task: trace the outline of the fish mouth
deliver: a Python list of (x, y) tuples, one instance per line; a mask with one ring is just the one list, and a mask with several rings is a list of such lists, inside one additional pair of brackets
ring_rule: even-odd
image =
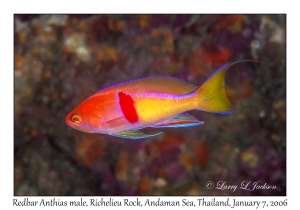
[(77, 124), (71, 121), (70, 118), (71, 114), (68, 114), (66, 118), (65, 119), (65, 123), (69, 126), (79, 131), (89, 133), (97, 133), (98, 129), (99, 128), (95, 128), (95, 127), (82, 124)]
[(78, 131), (82, 131), (87, 132), (83, 129), (81, 129), (83, 128), (79, 125), (75, 123), (74, 123), (66, 118), (65, 121), (66, 124), (72, 128), (78, 130)]
[(70, 114), (68, 114), (65, 118), (65, 122), (67, 125), (72, 126), (73, 122), (71, 122), (70, 118)]
[(81, 127), (77, 124), (71, 121), (70, 118), (71, 114), (68, 114), (65, 119), (65, 123), (69, 126), (77, 130), (81, 130), (79, 128)]
[(71, 122), (66, 119), (65, 118), (65, 123), (69, 126), (73, 127)]

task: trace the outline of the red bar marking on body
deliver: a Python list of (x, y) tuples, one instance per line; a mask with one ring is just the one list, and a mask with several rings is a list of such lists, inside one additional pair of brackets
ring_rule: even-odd
[(134, 102), (131, 96), (126, 94), (122, 92), (120, 92), (118, 93), (119, 99), (119, 103), (122, 111), (125, 117), (130, 123), (134, 123), (138, 121), (138, 118), (136, 110), (134, 106)]

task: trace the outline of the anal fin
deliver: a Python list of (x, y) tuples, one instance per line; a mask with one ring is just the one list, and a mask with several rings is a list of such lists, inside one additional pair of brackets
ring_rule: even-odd
[(127, 131), (122, 131), (110, 134), (111, 136), (115, 136), (116, 137), (130, 139), (134, 140), (139, 139), (151, 137), (161, 134), (162, 132), (157, 133), (153, 134), (148, 134), (148, 135), (143, 133), (142, 131), (138, 130), (125, 130)]
[(197, 126), (205, 123), (203, 122), (205, 121), (200, 121), (196, 119), (196, 118), (191, 115), (187, 113), (183, 113), (178, 115), (173, 118), (166, 120), (168, 121), (161, 122), (151, 127), (156, 128), (173, 128), (186, 127)]

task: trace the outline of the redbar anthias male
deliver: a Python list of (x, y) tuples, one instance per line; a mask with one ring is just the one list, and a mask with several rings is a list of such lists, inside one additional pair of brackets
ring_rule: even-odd
[(65, 120), (68, 125), (80, 131), (91, 133), (107, 134), (118, 137), (130, 139), (139, 139), (157, 135), (162, 132), (148, 135), (139, 130), (146, 127), (165, 128), (176, 128), (202, 125), (204, 122), (198, 120), (186, 112), (192, 110), (198, 110), (215, 113), (224, 114), (228, 114), (234, 112), (231, 104), (226, 95), (225, 88), (225, 73), (231, 66), (242, 61), (237, 61), (223, 65), (218, 69), (199, 87), (176, 78), (168, 76), (153, 76), (121, 83), (110, 86), (99, 91), (82, 102), (66, 116)]

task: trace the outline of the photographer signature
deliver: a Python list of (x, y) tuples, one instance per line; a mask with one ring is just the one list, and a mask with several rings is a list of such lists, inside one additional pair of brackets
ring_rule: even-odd
[(229, 185), (225, 182), (227, 181), (219, 181), (215, 184), (214, 182), (210, 181), (209, 180), (206, 184), (206, 188), (209, 189), (229, 190), (233, 193), (234, 192), (239, 188), (240, 189), (250, 191), (264, 189), (269, 189), (273, 190), (276, 189), (276, 186), (267, 184), (268, 183), (261, 184), (260, 181), (253, 182), (249, 181), (245, 181), (241, 182), (240, 186), (236, 185)]

